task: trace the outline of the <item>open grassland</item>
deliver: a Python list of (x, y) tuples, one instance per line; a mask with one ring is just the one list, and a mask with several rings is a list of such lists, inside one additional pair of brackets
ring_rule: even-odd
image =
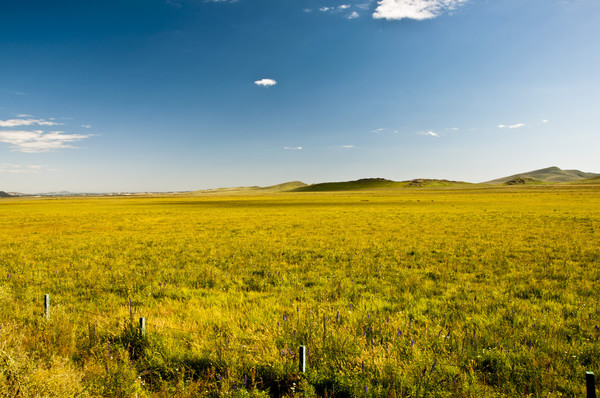
[[(600, 185), (389, 191), (220, 196), (42, 199), (0, 199), (0, 393), (9, 396), (258, 396), (535, 397), (584, 396), (586, 370), (600, 372)], [(302, 343), (308, 347), (307, 373), (299, 375), (297, 349)], [(44, 320), (43, 294), (51, 295), (50, 320)], [(142, 336), (137, 327), (138, 317), (146, 317), (146, 336)]]

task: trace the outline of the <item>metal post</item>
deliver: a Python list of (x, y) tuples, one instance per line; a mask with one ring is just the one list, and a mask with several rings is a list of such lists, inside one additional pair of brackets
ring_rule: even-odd
[(140, 329), (142, 337), (143, 336), (145, 336), (145, 325), (146, 327), (145, 321), (145, 317), (141, 317), (139, 320)]
[(306, 346), (303, 345), (299, 347), (299, 370), (301, 373), (305, 373), (306, 369)]
[(50, 303), (49, 294), (45, 294), (44, 297), (44, 302), (45, 316), (46, 320), (48, 320), (50, 315)]
[(595, 379), (594, 373), (590, 371), (587, 371), (586, 374), (587, 395), (587, 398), (596, 398)]

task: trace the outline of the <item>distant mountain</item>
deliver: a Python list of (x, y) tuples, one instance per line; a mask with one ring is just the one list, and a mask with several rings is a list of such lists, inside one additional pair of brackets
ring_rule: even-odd
[(398, 182), (382, 178), (366, 178), (352, 181), (320, 183), (306, 186), (294, 189), (295, 192), (312, 192), (366, 190), (373, 189), (413, 188), (428, 187), (446, 187), (467, 185), (467, 183), (462, 182), (434, 179), (415, 179), (408, 181)]
[(0, 191), (0, 197), (10, 197), (13, 196), (3, 191)]
[(600, 176), (599, 174), (583, 172), (578, 170), (563, 170), (557, 167), (549, 167), (547, 168), (531, 171), (500, 178), (486, 182), (486, 184), (506, 184), (510, 185), (538, 183), (552, 183), (571, 182)]

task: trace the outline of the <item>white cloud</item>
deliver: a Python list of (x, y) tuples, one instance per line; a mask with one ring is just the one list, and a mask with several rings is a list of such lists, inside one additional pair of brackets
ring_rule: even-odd
[(312, 9), (308, 8), (306, 8), (302, 10), (306, 13), (308, 13), (312, 12)]
[(541, 122), (545, 124), (550, 122), (548, 121), (550, 120), (545, 119), (544, 118)]
[(420, 132), (417, 134), (421, 135), (435, 137), (439, 138), (440, 137), (439, 134), (433, 131), (428, 131), (426, 132)]
[(343, 4), (337, 7), (340, 9), (343, 10), (350, 8), (350, 5), (348, 4)]
[(341, 147), (347, 149), (353, 148), (356, 146), (352, 145), (341, 145)]
[(504, 129), (502, 128), (507, 128), (512, 129), (524, 127), (527, 124), (523, 123), (517, 123), (515, 124), (507, 125), (503, 124), (499, 124), (498, 127), (499, 128)]
[(253, 83), (259, 86), (268, 87), (273, 86), (277, 84), (277, 81), (272, 79), (265, 78), (256, 81)]
[(0, 131), (0, 142), (10, 144), (13, 150), (26, 153), (35, 153), (46, 152), (59, 149), (76, 148), (71, 143), (83, 140), (93, 136), (92, 134), (66, 134), (60, 131), (54, 131), (46, 132), (38, 130), (30, 131), (6, 130), (8, 131)]
[(286, 150), (302, 150), (303, 148), (304, 147), (298, 146), (294, 147), (286, 146), (283, 148)]
[(369, 132), (376, 134), (382, 134), (385, 129), (383, 128), (377, 128), (379, 129), (372, 130)]
[(318, 9), (320, 10), (318, 11), (325, 12), (326, 12), (332, 9), (331, 7), (322, 7)]
[(0, 120), (0, 127), (15, 127), (36, 125), (45, 126), (51, 126), (62, 125), (62, 123), (52, 122), (54, 121), (47, 121), (43, 119), (39, 119), (25, 118), (23, 117), (29, 117), (29, 115), (18, 115), (19, 118), (17, 119)]
[(379, 0), (375, 11), (372, 16), (376, 19), (398, 20), (405, 19), (409, 19), (422, 20), (434, 18), (446, 12), (451, 11), (466, 3), (469, 0)]
[(350, 14), (346, 17), (346, 18), (350, 20), (353, 19), (357, 18), (361, 15), (358, 12), (354, 11)]
[(92, 126), (88, 124), (82, 124), (81, 127), (88, 129), (92, 128)]
[(12, 164), (4, 163), (0, 163), (0, 173), (24, 174), (25, 173), (37, 173), (46, 168), (45, 166), (37, 165), (30, 165), (24, 166)]

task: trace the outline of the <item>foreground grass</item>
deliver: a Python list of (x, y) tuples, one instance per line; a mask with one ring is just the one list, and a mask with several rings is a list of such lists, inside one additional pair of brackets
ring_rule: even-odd
[[(320, 193), (239, 196), (53, 199), (8, 199), (0, 201), (0, 388), (8, 396), (336, 396), (462, 397), (503, 396), (559, 397), (584, 395), (584, 370), (598, 371), (600, 314), (598, 295), (600, 276), (600, 187), (544, 187)], [(303, 343), (309, 348), (307, 374), (297, 372), (297, 347)], [(43, 294), (51, 294), (50, 320), (43, 318)], [(137, 327), (138, 317), (146, 317), (147, 333), (142, 337)]]

